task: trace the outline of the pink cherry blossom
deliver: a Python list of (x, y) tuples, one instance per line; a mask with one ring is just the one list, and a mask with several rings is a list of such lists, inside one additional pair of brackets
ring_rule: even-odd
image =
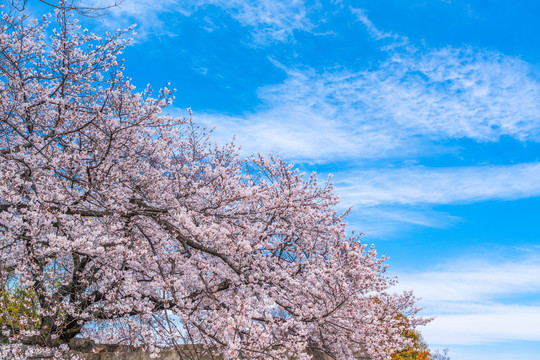
[[(320, 182), (315, 175), (305, 176), (280, 158), (255, 155), (243, 160), (234, 144), (215, 146), (211, 132), (191, 120), (165, 116), (163, 110), (174, 100), (174, 91), (164, 88), (154, 98), (151, 86), (137, 93), (125, 74), (121, 58), (127, 31), (101, 37), (81, 28), (71, 13), (61, 9), (30, 22), (27, 15), (5, 7), (0, 26), (0, 276), (4, 287), (21, 287), (32, 297), (39, 322), (27, 319), (28, 329), (21, 329), (7, 322), (1, 331), (13, 342), (23, 342), (55, 350), (79, 334), (99, 341), (141, 345), (157, 352), (159, 346), (176, 346), (183, 343), (200, 343), (206, 351), (219, 353), (226, 359), (248, 358), (263, 359), (307, 358), (306, 348), (322, 350), (338, 359), (353, 359), (355, 353), (365, 352), (374, 359), (390, 359), (390, 353), (410, 345), (402, 333), (404, 324), (397, 314), (407, 315), (411, 328), (426, 321), (416, 317), (415, 299), (411, 293), (393, 294), (386, 292), (395, 281), (385, 276), (385, 260), (356, 236), (348, 236), (344, 217), (335, 210), (338, 200), (329, 181)], [(2, 347), (2, 356), (19, 351)]]

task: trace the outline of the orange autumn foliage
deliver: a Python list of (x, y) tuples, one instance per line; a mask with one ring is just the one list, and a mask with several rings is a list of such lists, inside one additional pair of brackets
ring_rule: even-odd
[(430, 351), (419, 333), (413, 329), (407, 326), (408, 322), (406, 317), (400, 314), (398, 317), (403, 319), (403, 325), (405, 326), (404, 335), (408, 338), (413, 340), (412, 346), (404, 350), (392, 354), (392, 360), (433, 360), (432, 355)]

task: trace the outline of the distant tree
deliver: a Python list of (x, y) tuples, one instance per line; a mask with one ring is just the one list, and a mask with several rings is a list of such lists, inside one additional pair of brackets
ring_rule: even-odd
[(448, 354), (450, 349), (446, 348), (442, 350), (442, 352), (438, 350), (432, 355), (433, 360), (450, 360), (450, 358)]
[(411, 342), (408, 347), (395, 352), (391, 356), (391, 360), (451, 360), (448, 356), (448, 349), (444, 349), (442, 353), (438, 350), (434, 352), (430, 350), (424, 339), (422, 337), (420, 333), (409, 325), (409, 320), (401, 314), (397, 314), (397, 318), (401, 320), (401, 327), (405, 337), (411, 340)]
[(351, 359), (356, 352), (365, 352), (374, 359), (391, 359), (391, 354), (412, 344), (397, 313), (408, 317), (407, 330), (426, 321), (416, 317), (415, 300), (411, 293), (391, 294), (385, 292), (395, 282), (385, 276), (385, 258), (347, 234), (344, 219), (334, 208), (338, 201), (329, 182), (319, 183), (314, 174), (306, 178), (278, 157), (252, 156), (243, 160), (232, 143), (221, 148), (211, 142), (210, 133), (189, 119), (170, 118), (160, 112), (173, 101), (173, 91), (163, 88), (154, 98), (150, 86), (137, 93), (118, 59), (127, 42), (121, 33), (101, 37), (81, 29), (69, 8), (59, 6), (54, 15), (35, 20), (14, 8), (5, 9), (0, 25), (0, 279), (4, 309), (0, 318), (3, 336), (10, 341), (56, 349), (82, 333), (101, 340), (150, 346), (197, 343), (203, 351), (221, 353), (226, 359), (306, 357), (306, 348), (323, 350), (338, 359)]
[(407, 348), (400, 351), (395, 352), (392, 356), (392, 360), (433, 360), (435, 359), (432, 354), (427, 345), (423, 340), (420, 334), (414, 330), (411, 329), (403, 331), (406, 337), (412, 340), (412, 344)]
[[(13, 288), (9, 288), (5, 282), (0, 290), (0, 326), (7, 328), (11, 332), (18, 332), (24, 330), (30, 330), (35, 329), (38, 325), (39, 318), (37, 314), (37, 309), (34, 305), (36, 300), (35, 294), (19, 287)], [(7, 340), (4, 336), (0, 335), (0, 339)]]

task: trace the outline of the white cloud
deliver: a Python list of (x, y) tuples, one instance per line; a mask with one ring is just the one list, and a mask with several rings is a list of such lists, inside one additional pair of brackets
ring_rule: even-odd
[(378, 29), (368, 17), (366, 11), (363, 9), (356, 9), (354, 8), (350, 10), (355, 14), (359, 21), (362, 22), (368, 31), (371, 37), (377, 40), (381, 40), (389, 38), (396, 41), (399, 36), (390, 32), (385, 32)]
[(483, 141), (494, 141), (501, 135), (508, 135), (523, 139), (538, 140), (539, 133), (540, 107), (538, 103), (540, 95), (539, 71), (524, 61), (492, 51), (485, 51), (469, 47), (455, 48), (449, 47), (420, 50), (406, 37), (381, 30), (369, 19), (365, 10), (350, 8), (351, 11), (366, 28), (370, 37), (383, 43), (381, 49), (388, 52), (389, 57), (374, 73), (382, 89), (368, 85), (373, 98), (383, 100), (373, 102), (371, 108), (379, 113), (381, 118), (388, 117), (411, 129), (416, 133), (426, 133), (433, 136), (448, 137), (467, 137)]
[[(398, 205), (362, 206), (357, 206), (353, 204), (352, 211), (347, 218), (348, 228), (360, 231), (366, 235), (366, 241), (370, 242), (374, 239), (395, 239), (397, 235), (418, 227), (426, 227), (442, 229), (451, 227), (462, 221), (462, 219), (447, 213), (433, 210), (428, 207), (422, 206), (418, 207)], [(344, 212), (352, 205), (342, 198), (342, 202), (337, 210)]]
[(112, 19), (116, 22), (134, 21), (140, 24), (144, 32), (154, 32), (163, 35), (175, 35), (166, 31), (166, 26), (159, 18), (160, 14), (168, 13), (183, 16), (190, 16), (200, 9), (210, 6), (218, 7), (242, 25), (250, 28), (255, 41), (259, 42), (274, 41), (285, 41), (290, 39), (295, 31), (309, 31), (314, 27), (309, 19), (307, 6), (303, 0), (278, 1), (274, 0), (251, 1), (247, 0), (197, 0), (193, 1), (183, 0), (131, 0), (123, 3), (119, 6), (112, 9)]
[(373, 93), (379, 101), (372, 105), (370, 110), (378, 111), (379, 116), (391, 118), (398, 124), (415, 133), (425, 134), (434, 138), (453, 138), (466, 137), (481, 141), (493, 141), (503, 134), (522, 139), (538, 140), (540, 133), (540, 83), (534, 69), (522, 60), (492, 52), (474, 50), (470, 48), (457, 49), (453, 48), (444, 48), (400, 57), (390, 62), (384, 71), (379, 71), (380, 86), (373, 87)]
[(479, 310), (475, 313), (441, 315), (437, 315), (436, 319), (422, 330), (422, 334), (430, 344), (446, 346), (459, 345), (466, 345), (515, 340), (526, 341), (540, 341), (540, 306), (495, 305), (491, 305)]
[[(449, 262), (438, 270), (418, 273), (400, 274), (398, 289), (414, 289), (415, 294), (422, 298), (421, 304), (425, 307), (424, 313), (428, 316), (435, 315), (436, 319), (421, 330), (428, 343), (445, 347), (456, 345), (466, 345), (515, 340), (540, 341), (540, 280), (538, 276), (540, 272), (540, 257), (533, 255), (523, 259), (515, 258), (511, 261), (491, 262), (479, 259)], [(523, 301), (531, 300), (528, 304), (509, 304), (507, 299), (519, 298)]]
[(521, 140), (538, 141), (540, 137), (540, 82), (530, 65), (521, 60), (496, 53), (470, 49), (443, 48), (390, 56), (375, 69), (355, 71), (348, 69), (319, 72), (309, 69), (286, 69), (288, 77), (283, 83), (259, 88), (259, 96), (264, 105), (252, 112), (233, 118), (214, 115), (210, 119), (221, 128), (217, 132), (228, 135), (237, 134), (240, 142), (251, 148), (281, 153), (293, 159), (322, 162), (336, 159), (386, 157), (420, 152), (426, 148), (426, 143), (445, 139), (468, 138), (478, 141), (495, 141), (505, 135)]
[(206, 4), (211, 4), (222, 8), (243, 25), (253, 28), (257, 39), (270, 38), (283, 41), (291, 37), (296, 29), (305, 31), (310, 30), (313, 26), (308, 19), (306, 5), (303, 0), (275, 1), (277, 0), (250, 1), (242, 0), (204, 0), (199, 3)]
[(322, 113), (299, 103), (295, 105), (289, 105), (235, 117), (212, 114), (196, 114), (197, 120), (209, 126), (216, 125), (216, 135), (222, 140), (228, 141), (235, 135), (244, 152), (277, 153), (291, 161), (300, 162), (325, 162), (331, 159), (348, 158), (361, 154), (365, 158), (374, 158), (389, 155), (384, 151), (395, 151), (396, 145), (391, 135), (376, 131), (376, 127), (364, 126), (361, 141), (352, 134), (352, 130), (343, 124), (340, 119), (327, 117)]
[(365, 171), (352, 171), (336, 174), (336, 179), (341, 179), (336, 182), (337, 192), (346, 205), (373, 206), (383, 204), (443, 204), (472, 202), (493, 199), (509, 200), (540, 195), (540, 163), (529, 163), (516, 165), (437, 168), (418, 167), (395, 169), (384, 169)]
[[(455, 264), (446, 264), (443, 270), (428, 271), (418, 274), (400, 274), (400, 287), (414, 290), (424, 301), (429, 303), (433, 302), (444, 304), (446, 311), (451, 313), (464, 311), (452, 302), (471, 302), (488, 301), (492, 299), (518, 293), (522, 294), (531, 293), (540, 294), (540, 259), (534, 257), (520, 262), (511, 262), (491, 263), (481, 259), (465, 262), (459, 261)], [(476, 312), (480, 309), (472, 309)]]
[(392, 32), (387, 32), (383, 31), (376, 27), (374, 23), (368, 18), (366, 10), (357, 8), (352, 8), (351, 6), (350, 10), (356, 17), (366, 28), (371, 38), (381, 41), (382, 40), (391, 42), (390, 44), (382, 48), (386, 50), (390, 50), (399, 47), (409, 48), (409, 51), (413, 49), (408, 38)]

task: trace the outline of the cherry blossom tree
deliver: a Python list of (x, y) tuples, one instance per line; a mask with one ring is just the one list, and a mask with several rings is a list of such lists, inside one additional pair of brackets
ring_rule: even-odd
[(386, 292), (395, 281), (385, 275), (385, 257), (378, 257), (374, 248), (360, 242), (360, 237), (347, 235), (345, 217), (334, 210), (338, 202), (330, 182), (319, 183), (315, 175), (305, 176), (279, 158), (256, 155), (243, 159), (234, 145), (216, 146), (210, 132), (189, 120), (164, 115), (163, 109), (172, 103), (174, 91), (164, 87), (154, 95), (150, 86), (138, 92), (125, 75), (120, 56), (127, 43), (124, 32), (101, 37), (81, 28), (70, 10), (61, 7), (37, 20), (14, 8), (5, 8), (0, 27), (0, 279), (4, 290), (22, 292), (31, 308), (14, 315), (3, 300), (2, 335), (9, 341), (56, 349), (82, 333), (99, 341), (155, 347), (173, 346), (188, 359), (190, 355), (181, 344), (197, 344), (196, 349), (228, 359), (249, 358), (269, 359), (308, 358), (306, 348), (324, 351), (337, 359), (352, 359), (357, 353), (367, 353), (372, 359), (389, 359), (392, 353), (411, 345), (397, 314), (405, 314), (411, 327), (426, 322), (416, 316), (415, 298), (410, 293), (396, 294)]

